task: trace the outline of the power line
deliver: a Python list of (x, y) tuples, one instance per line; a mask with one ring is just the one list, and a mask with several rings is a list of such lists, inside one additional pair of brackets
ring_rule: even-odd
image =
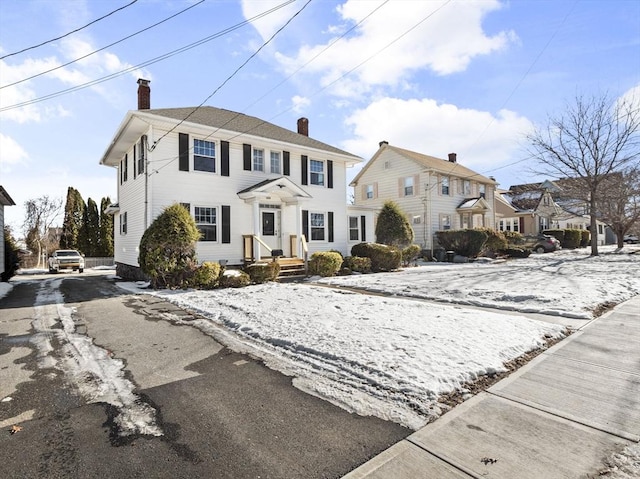
[(206, 0), (200, 0), (200, 1), (156, 23), (112, 43), (78, 58), (58, 66), (31, 76), (0, 87), (0, 89), (10, 87), (52, 72), (70, 65), (102, 51), (113, 46), (129, 39), (168, 21), (204, 2)]
[(0, 108), (0, 112), (23, 107), (80, 90), (89, 87), (108, 81), (115, 78), (174, 56), (194, 48), (225, 35), (274, 12), (297, 0), (288, 0), (255, 16), (202, 39), (182, 47), (139, 64), (103, 77), (78, 85), (46, 95), (19, 103)]
[(36, 45), (31, 46), (15, 52), (0, 57), (0, 60), (37, 48), (61, 39), (66, 37), (72, 34), (82, 30), (110, 16), (117, 12), (129, 7), (139, 0), (133, 0), (128, 4), (121, 7), (103, 16), (98, 18), (83, 26), (78, 28), (58, 37), (46, 41)]

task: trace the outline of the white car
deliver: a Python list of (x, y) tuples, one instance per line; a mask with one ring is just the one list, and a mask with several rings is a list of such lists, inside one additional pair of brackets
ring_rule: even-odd
[(74, 271), (78, 271), (82, 273), (85, 265), (84, 258), (77, 250), (57, 250), (49, 257), (49, 272), (51, 273), (58, 272), (63, 269), (71, 269)]

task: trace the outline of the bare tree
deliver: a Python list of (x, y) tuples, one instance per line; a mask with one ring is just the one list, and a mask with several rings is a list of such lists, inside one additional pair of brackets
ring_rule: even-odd
[(52, 235), (51, 230), (55, 222), (58, 221), (62, 208), (62, 198), (53, 199), (46, 195), (25, 201), (26, 217), (23, 225), (23, 229), (28, 247), (32, 250), (38, 252), (38, 261), (36, 267), (46, 266), (41, 261), (44, 252), (48, 252), (49, 248), (57, 241), (57, 235)]
[(577, 96), (574, 104), (568, 104), (565, 112), (557, 117), (550, 117), (545, 128), (538, 128), (527, 137), (531, 147), (531, 153), (541, 168), (541, 172), (557, 179), (569, 178), (587, 203), (590, 217), (591, 245), (591, 255), (598, 255), (597, 206), (604, 192), (605, 179), (610, 175), (638, 165), (640, 158), (640, 111), (635, 100), (612, 100), (607, 94), (599, 96), (587, 97)]
[(634, 226), (640, 222), (640, 168), (634, 166), (623, 173), (618, 173), (610, 175), (603, 183), (603, 192), (598, 203), (598, 212), (602, 220), (608, 224), (616, 235), (618, 247), (622, 249), (624, 236), (627, 232), (631, 231)]

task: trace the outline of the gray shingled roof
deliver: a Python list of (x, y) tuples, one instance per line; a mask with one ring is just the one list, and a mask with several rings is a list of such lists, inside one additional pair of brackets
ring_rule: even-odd
[(193, 107), (144, 110), (140, 111), (177, 120), (182, 120), (190, 115), (186, 122), (199, 124), (264, 138), (285, 142), (347, 156), (360, 160), (361, 158), (353, 154), (298, 133), (257, 118), (228, 110), (208, 106), (204, 106), (199, 108)]

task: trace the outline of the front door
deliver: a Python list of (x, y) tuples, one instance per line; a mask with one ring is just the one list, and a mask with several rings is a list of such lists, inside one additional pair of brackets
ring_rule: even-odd
[[(261, 221), (261, 229), (260, 234), (262, 241), (268, 245), (272, 250), (277, 249), (281, 249), (282, 242), (281, 241), (280, 230), (281, 212), (277, 209), (260, 209)], [(271, 252), (263, 252), (267, 255)]]

